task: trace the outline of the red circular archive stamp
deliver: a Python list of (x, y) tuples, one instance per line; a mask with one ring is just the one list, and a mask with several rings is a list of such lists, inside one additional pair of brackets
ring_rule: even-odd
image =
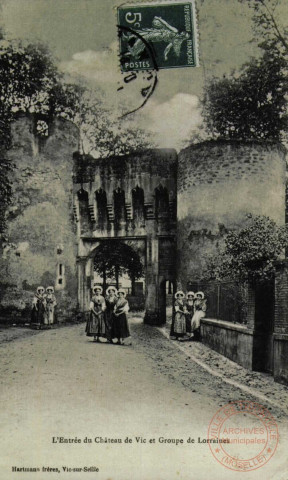
[(209, 425), (208, 432), (208, 440), (210, 449), (216, 460), (227, 468), (231, 470), (244, 472), (258, 469), (263, 466), (271, 459), (275, 452), (278, 444), (279, 436), (278, 429), (276, 421), (268, 409), (260, 404), (249, 401), (234, 401), (220, 408), (213, 417)]

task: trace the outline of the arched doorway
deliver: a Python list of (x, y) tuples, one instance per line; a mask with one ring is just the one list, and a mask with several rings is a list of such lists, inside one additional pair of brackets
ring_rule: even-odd
[(102, 283), (104, 292), (108, 285), (113, 285), (117, 288), (124, 288), (130, 301), (130, 309), (137, 309), (144, 308), (145, 269), (143, 260), (139, 251), (127, 243), (117, 240), (103, 240), (93, 253), (93, 282)]
[(81, 248), (82, 255), (77, 258), (78, 282), (78, 295), (79, 307), (82, 312), (88, 312), (91, 296), (91, 288), (94, 283), (102, 285), (105, 291), (107, 286), (114, 285), (125, 289), (129, 298), (130, 310), (145, 310), (144, 322), (151, 325), (159, 325), (166, 322), (166, 307), (171, 305), (167, 303), (172, 294), (172, 285), (175, 280), (175, 249), (173, 238), (167, 237), (162, 237), (151, 240), (145, 236), (138, 236), (133, 239), (128, 237), (84, 238)]

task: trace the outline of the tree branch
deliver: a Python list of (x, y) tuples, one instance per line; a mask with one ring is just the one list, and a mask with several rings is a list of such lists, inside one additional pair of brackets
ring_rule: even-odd
[(288, 44), (282, 34), (279, 28), (275, 18), (273, 14), (268, 7), (266, 2), (263, 0), (260, 1), (268, 13), (269, 16), (273, 26), (275, 33), (276, 31), (276, 36), (280, 41), (285, 48), (288, 54)]

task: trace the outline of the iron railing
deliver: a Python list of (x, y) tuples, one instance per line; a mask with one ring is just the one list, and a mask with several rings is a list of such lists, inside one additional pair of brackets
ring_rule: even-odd
[(207, 300), (207, 308), (206, 317), (219, 319), (234, 323), (247, 324), (247, 287), (244, 285), (240, 285), (234, 282), (210, 282), (192, 281), (187, 283), (187, 291), (192, 291), (196, 293), (198, 291), (203, 291)]

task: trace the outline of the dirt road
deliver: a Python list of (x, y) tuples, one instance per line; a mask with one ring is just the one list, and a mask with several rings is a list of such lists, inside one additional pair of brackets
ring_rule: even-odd
[[(162, 336), (157, 329), (143, 325), (141, 317), (130, 318), (133, 338), (133, 346), (119, 346), (107, 344), (96, 344), (85, 336), (83, 324), (55, 330), (46, 331), (30, 337), (25, 337), (1, 345), (1, 455), (0, 480), (29, 479), (41, 480), (58, 478), (100, 480), (172, 480), (176, 479), (191, 480), (243, 478), (247, 479), (287, 480), (287, 439), (288, 435), (287, 418), (279, 411), (271, 410), (278, 423), (280, 434), (280, 442), (274, 457), (264, 466), (257, 470), (240, 474), (227, 469), (214, 459), (207, 443), (198, 443), (198, 438), (206, 439), (209, 422), (220, 406), (232, 400), (247, 399), (247, 395), (215, 378), (195, 364), (170, 341)], [(36, 472), (12, 471), (13, 468), (35, 468)], [(69, 472), (69, 468), (82, 468), (82, 472)], [(187, 442), (188, 438), (195, 439), (195, 444)], [(179, 439), (184, 443), (167, 443)], [(84, 467), (91, 470), (84, 472)]]

